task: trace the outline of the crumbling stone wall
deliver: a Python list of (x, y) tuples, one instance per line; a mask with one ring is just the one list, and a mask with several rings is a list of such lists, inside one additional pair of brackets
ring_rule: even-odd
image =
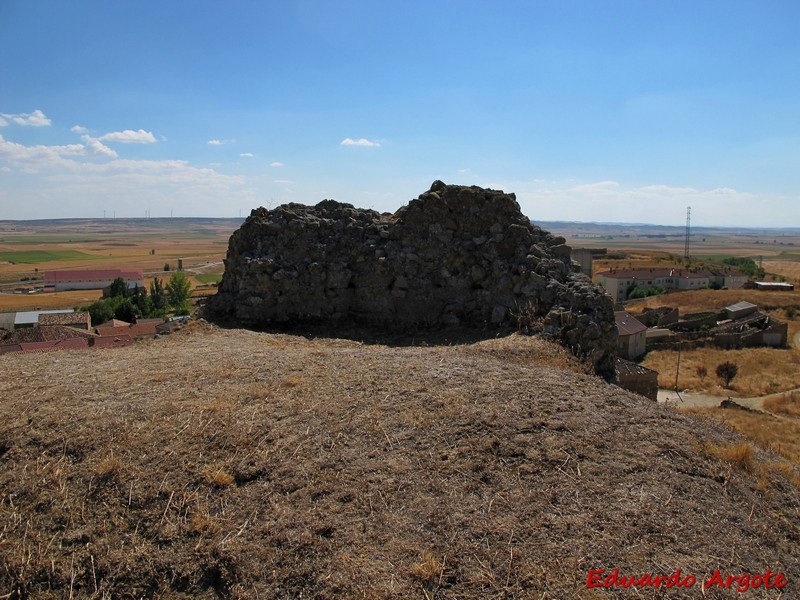
[(533, 326), (570, 347), (575, 353), (592, 361), (598, 374), (613, 377), (616, 334), (611, 300), (586, 278), (573, 272), (566, 241), (537, 227), (522, 214), (513, 194), (474, 187), (447, 185), (437, 180), (430, 189), (391, 216), (326, 199), (313, 207), (290, 203), (270, 211), (259, 207), (231, 237), (222, 282), (208, 306), (210, 316), (253, 326), (310, 321), (341, 323), (357, 322), (395, 328), (443, 326)]

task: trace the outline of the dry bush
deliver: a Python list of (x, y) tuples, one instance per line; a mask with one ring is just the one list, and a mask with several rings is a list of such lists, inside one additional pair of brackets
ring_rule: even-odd
[(764, 399), (763, 404), (764, 409), (773, 413), (795, 417), (800, 417), (800, 392), (792, 392), (790, 393)]
[(197, 509), (192, 514), (188, 522), (187, 529), (189, 532), (197, 535), (204, 534), (213, 534), (220, 530), (220, 526), (217, 520), (206, 510)]
[(121, 461), (116, 457), (111, 455), (100, 461), (94, 468), (94, 471), (97, 476), (103, 479), (111, 478), (119, 473), (121, 466)]
[(306, 382), (303, 377), (297, 374), (293, 374), (285, 378), (279, 385), (283, 388), (294, 388), (302, 385)]
[(753, 448), (749, 443), (739, 443), (721, 446), (714, 444), (707, 444), (705, 448), (706, 452), (730, 463), (735, 467), (739, 468), (746, 471), (754, 471)]
[(431, 583), (442, 578), (444, 567), (444, 563), (439, 561), (432, 553), (426, 551), (422, 554), (421, 561), (413, 566), (411, 570), (413, 575), (424, 582)]
[(247, 397), (251, 400), (261, 400), (270, 398), (274, 398), (275, 395), (274, 390), (272, 385), (264, 382), (255, 382), (249, 386)]
[(221, 468), (216, 469), (210, 468), (204, 469), (204, 475), (210, 484), (216, 487), (226, 487), (234, 483), (235, 479), (233, 476)]

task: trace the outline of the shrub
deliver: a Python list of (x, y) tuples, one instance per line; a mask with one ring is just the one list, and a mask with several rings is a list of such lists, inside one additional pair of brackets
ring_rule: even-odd
[(735, 363), (728, 361), (719, 364), (716, 368), (716, 376), (722, 381), (725, 388), (729, 388), (731, 382), (736, 376), (738, 372), (738, 367)]
[(708, 369), (704, 366), (698, 366), (696, 369), (696, 373), (698, 377), (703, 381), (708, 374)]

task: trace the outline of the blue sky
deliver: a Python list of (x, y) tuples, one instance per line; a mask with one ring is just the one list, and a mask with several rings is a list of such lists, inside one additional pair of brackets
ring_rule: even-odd
[(710, 1), (435, 1), (173, 1), (1, 0), (0, 5), (0, 219), (120, 216), (236, 216), (256, 207), (295, 201), (314, 205), (325, 197), (390, 212), (426, 190), (434, 180), (514, 191), (525, 213), (533, 219), (682, 224), (689, 204), (695, 225), (800, 226), (800, 1)]

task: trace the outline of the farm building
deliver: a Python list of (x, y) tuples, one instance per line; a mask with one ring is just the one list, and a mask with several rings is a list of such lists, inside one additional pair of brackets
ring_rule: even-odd
[(794, 285), (790, 283), (780, 282), (761, 282), (757, 281), (753, 283), (758, 290), (771, 291), (794, 291)]
[(653, 400), (657, 400), (658, 394), (658, 372), (647, 368), (627, 360), (617, 358), (616, 365), (617, 385), (622, 388)]
[(757, 306), (749, 302), (742, 301), (726, 307), (724, 310), (725, 315), (727, 319), (736, 320), (744, 317), (753, 313), (757, 310)]
[(118, 278), (124, 279), (129, 286), (136, 285), (143, 287), (144, 283), (143, 273), (141, 269), (102, 269), (98, 270), (52, 271), (45, 271), (45, 287), (56, 291), (100, 289), (110, 286), (113, 281)]
[(625, 311), (615, 311), (615, 319), (619, 337), (618, 336), (617, 352), (619, 356), (630, 360), (642, 355), (646, 349), (646, 335), (647, 327)]
[(731, 289), (737, 289), (743, 287), (747, 280), (746, 276), (736, 271), (728, 269), (712, 271), (705, 269), (647, 268), (642, 269), (615, 269), (597, 274), (596, 281), (616, 302), (622, 302), (626, 300), (632, 290), (638, 288), (644, 290), (655, 287), (659, 287), (665, 290), (690, 290), (707, 288), (714, 285)]

